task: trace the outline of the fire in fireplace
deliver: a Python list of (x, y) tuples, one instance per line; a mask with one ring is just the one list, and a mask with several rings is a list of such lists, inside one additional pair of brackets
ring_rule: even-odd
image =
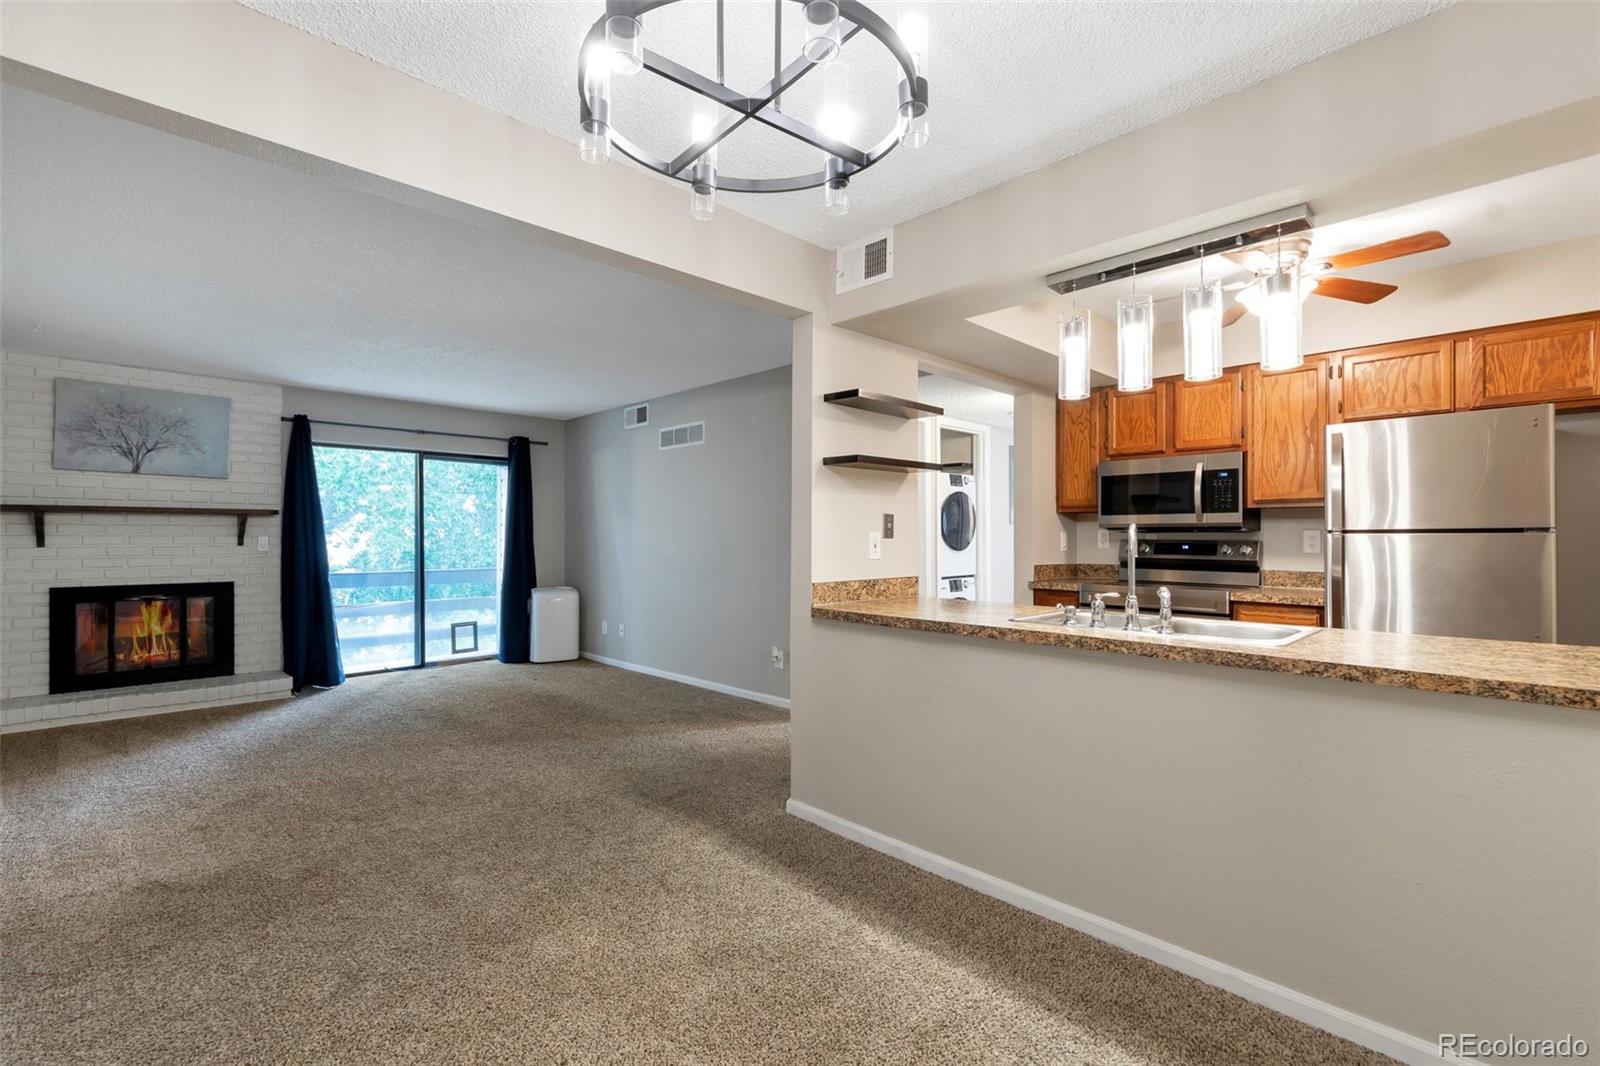
[(59, 588), (50, 590), (50, 692), (61, 693), (166, 681), (231, 675), (233, 671), (233, 583), (188, 583), (166, 585)]

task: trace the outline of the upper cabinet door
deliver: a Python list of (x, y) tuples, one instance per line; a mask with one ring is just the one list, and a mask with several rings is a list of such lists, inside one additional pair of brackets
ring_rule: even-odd
[(1247, 463), (1248, 506), (1301, 505), (1321, 503), (1323, 495), (1324, 433), (1328, 421), (1329, 361), (1327, 356), (1307, 357), (1302, 368), (1267, 374), (1254, 365), (1250, 367), (1249, 439), (1250, 447)]
[(1350, 421), (1445, 412), (1454, 409), (1454, 358), (1451, 338), (1374, 347), (1341, 353), (1336, 357), (1334, 421)]
[(1057, 510), (1063, 513), (1092, 513), (1098, 510), (1098, 464), (1100, 460), (1100, 422), (1099, 411), (1102, 393), (1093, 393), (1089, 399), (1078, 401), (1058, 401), (1056, 482)]
[(1169, 397), (1171, 381), (1157, 381), (1151, 389), (1140, 392), (1124, 392), (1109, 388), (1104, 394), (1104, 425), (1105, 455), (1117, 458), (1167, 453), (1169, 438)]
[(1204, 382), (1189, 382), (1182, 379), (1172, 382), (1174, 419), (1173, 450), (1178, 452), (1227, 450), (1241, 448), (1244, 437), (1244, 375), (1241, 367), (1225, 370), (1221, 378)]
[(1596, 318), (1586, 316), (1460, 335), (1456, 341), (1457, 407), (1476, 408), (1587, 399), (1600, 396), (1600, 362), (1596, 346)]

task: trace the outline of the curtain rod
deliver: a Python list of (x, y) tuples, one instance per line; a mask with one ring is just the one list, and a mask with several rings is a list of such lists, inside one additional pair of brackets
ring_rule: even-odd
[[(500, 442), (505, 444), (509, 441), (508, 437), (455, 432), (437, 431), (319, 419), (307, 419), (312, 424), (414, 434), (418, 435), (443, 436)], [(530, 445), (547, 446), (549, 442), (540, 440), (530, 440)], [(280, 422), (293, 422), (293, 416), (280, 416)]]

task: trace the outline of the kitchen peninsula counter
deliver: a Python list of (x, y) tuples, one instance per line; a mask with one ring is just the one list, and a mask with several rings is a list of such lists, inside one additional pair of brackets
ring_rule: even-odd
[(1330, 678), (1372, 684), (1573, 708), (1600, 709), (1600, 648), (1578, 646), (1322, 629), (1288, 646), (1256, 648), (1153, 633), (1128, 634), (1112, 628), (1092, 635), (1054, 623), (1012, 622), (1013, 617), (1051, 614), (1051, 608), (900, 596), (813, 604), (812, 618), (1010, 642)]

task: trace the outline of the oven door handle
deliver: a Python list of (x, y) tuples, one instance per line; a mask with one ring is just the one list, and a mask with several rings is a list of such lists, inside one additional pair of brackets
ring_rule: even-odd
[(1203, 459), (1195, 461), (1193, 491), (1194, 496), (1195, 518), (1197, 523), (1203, 523), (1205, 519), (1202, 498), (1203, 474), (1205, 464)]

